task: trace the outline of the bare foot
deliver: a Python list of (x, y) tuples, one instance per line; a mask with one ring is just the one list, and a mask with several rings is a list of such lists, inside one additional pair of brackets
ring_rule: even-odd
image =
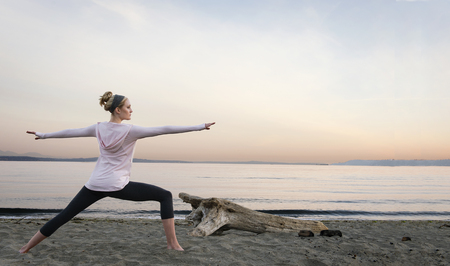
[(21, 253), (26, 253), (32, 248), (42, 241), (47, 237), (43, 235), (39, 230), (30, 240), (30, 241), (18, 251)]
[(23, 254), (28, 252), (29, 250), (27, 247), (27, 245), (24, 246), (18, 251)]
[(179, 245), (175, 245), (171, 246), (173, 245), (169, 245), (168, 244), (167, 249), (171, 249), (180, 251), (184, 251), (184, 249), (178, 244)]

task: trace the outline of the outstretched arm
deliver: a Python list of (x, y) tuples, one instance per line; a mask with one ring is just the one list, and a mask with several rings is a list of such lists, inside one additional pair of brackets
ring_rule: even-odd
[(171, 126), (153, 127), (149, 127), (133, 126), (130, 131), (129, 135), (131, 138), (138, 139), (166, 134), (170, 134), (183, 133), (193, 131), (198, 131), (206, 129), (209, 130), (211, 126), (215, 124), (215, 123), (207, 123), (194, 126)]
[(84, 137), (95, 137), (96, 135), (95, 128), (96, 130), (96, 126), (95, 124), (85, 128), (71, 129), (69, 129), (63, 130), (51, 133), (44, 133), (32, 131), (27, 131), (26, 133), (30, 134), (34, 134), (36, 136), (36, 140), (40, 139), (53, 138), (63, 138)]

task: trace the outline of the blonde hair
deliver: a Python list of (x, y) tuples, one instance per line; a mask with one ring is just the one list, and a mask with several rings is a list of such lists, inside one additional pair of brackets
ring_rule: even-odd
[[(111, 106), (113, 103), (114, 96), (112, 92), (110, 91), (106, 91), (100, 98), (100, 106), (104, 106), (104, 110), (106, 111), (110, 111), (112, 113), (110, 110)], [(124, 98), (120, 103), (118, 106), (120, 108), (126, 103), (124, 102), (128, 99), (125, 97)]]

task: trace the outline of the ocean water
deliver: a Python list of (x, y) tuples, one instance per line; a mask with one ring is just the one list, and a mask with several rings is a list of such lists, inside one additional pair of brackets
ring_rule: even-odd
[[(153, 184), (171, 191), (174, 197), (174, 206), (176, 218), (181, 219), (191, 211), (191, 205), (182, 202), (177, 196), (181, 192), (206, 198), (211, 197), (223, 198), (252, 209), (293, 218), (323, 220), (338, 219), (408, 220), (450, 220), (450, 167), (407, 167), (312, 165), (215, 164), (188, 163), (134, 163), (131, 180)], [(67, 205), (88, 179), (96, 163), (64, 162), (9, 162), (1, 161), (0, 166), (0, 218), (17, 218), (52, 217)], [(85, 217), (136, 218), (159, 218), (159, 202), (135, 202), (106, 198), (94, 204), (78, 216)]]

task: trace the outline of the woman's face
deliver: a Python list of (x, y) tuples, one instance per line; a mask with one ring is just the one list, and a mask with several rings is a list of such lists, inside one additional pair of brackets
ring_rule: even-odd
[(124, 104), (120, 109), (119, 107), (120, 112), (119, 113), (119, 118), (122, 120), (130, 120), (131, 118), (131, 113), (133, 112), (131, 108), (131, 104), (129, 100), (130, 99), (127, 99)]

